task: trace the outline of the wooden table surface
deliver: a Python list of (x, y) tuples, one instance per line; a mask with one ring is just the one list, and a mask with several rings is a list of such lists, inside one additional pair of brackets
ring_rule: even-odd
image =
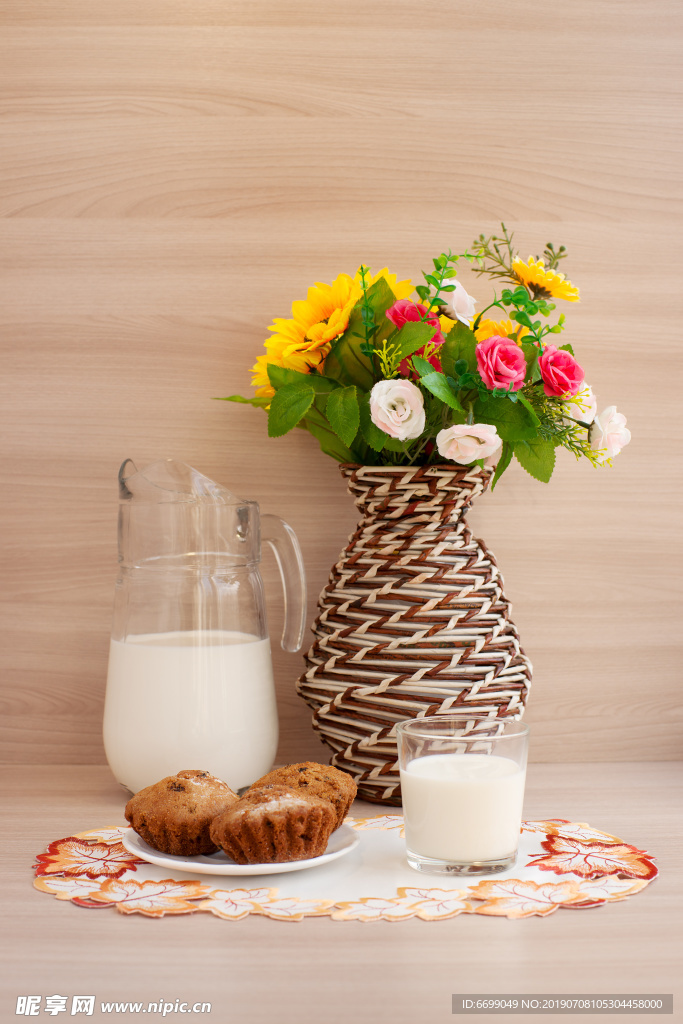
[[(202, 1019), (224, 1022), (334, 1024), (350, 1021), (430, 1024), (451, 1019), (451, 994), (456, 993), (674, 993), (674, 1020), (683, 1020), (683, 988), (680, 971), (683, 906), (683, 873), (680, 858), (683, 765), (676, 762), (643, 763), (533, 764), (529, 767), (525, 813), (526, 818), (561, 817), (588, 822), (656, 856), (662, 875), (643, 892), (623, 902), (581, 912), (559, 910), (550, 917), (513, 920), (466, 915), (441, 922), (362, 923), (309, 919), (294, 924), (255, 917), (231, 923), (203, 914), (158, 920), (86, 909), (56, 900), (31, 888), (33, 858), (49, 841), (93, 827), (123, 823), (124, 795), (105, 766), (19, 766), (0, 769), (5, 800), (3, 831), (9, 836), (1, 954), (5, 965), (0, 1020), (14, 1019), (17, 995), (95, 995), (98, 1000), (211, 1002), (213, 1012)], [(355, 814), (376, 814), (376, 805), (356, 805)]]

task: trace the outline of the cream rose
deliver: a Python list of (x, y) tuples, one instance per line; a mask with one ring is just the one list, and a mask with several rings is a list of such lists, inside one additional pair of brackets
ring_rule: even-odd
[(440, 431), (435, 438), (440, 456), (464, 465), (469, 464), (480, 459), (486, 459), (498, 451), (502, 443), (495, 426), (481, 423), (455, 425)]
[(449, 294), (455, 317), (469, 327), (471, 319), (475, 316), (475, 310), (476, 300), (468, 294), (462, 284), (454, 280), (449, 281), (455, 286), (455, 291)]
[(598, 462), (603, 463), (617, 454), (631, 441), (631, 433), (626, 427), (626, 419), (624, 415), (617, 412), (616, 406), (610, 406), (603, 410), (600, 414), (595, 416), (593, 423), (590, 429), (590, 442), (593, 449), (599, 451)]
[(586, 384), (574, 397), (571, 401), (567, 400), (564, 407), (567, 420), (579, 421), (583, 423), (591, 424), (594, 420), (597, 412), (597, 401), (590, 386)]
[(419, 437), (425, 426), (424, 400), (421, 391), (409, 381), (404, 379), (381, 380), (374, 385), (370, 394), (370, 410), (372, 422), (391, 437), (402, 441)]

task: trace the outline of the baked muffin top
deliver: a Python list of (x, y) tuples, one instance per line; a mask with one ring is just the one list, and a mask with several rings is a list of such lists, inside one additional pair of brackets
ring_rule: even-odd
[(202, 770), (184, 770), (167, 777), (135, 794), (128, 802), (125, 809), (125, 817), (134, 826), (142, 817), (148, 823), (162, 821), (186, 822), (190, 820), (210, 820), (231, 804), (239, 799), (237, 795), (225, 782)]
[(248, 795), (269, 784), (285, 785), (299, 791), (320, 797), (333, 803), (337, 817), (337, 827), (341, 824), (348, 811), (357, 791), (356, 783), (350, 775), (332, 766), (308, 761), (285, 766), (272, 771), (255, 782), (248, 791)]
[(235, 804), (229, 807), (212, 822), (210, 832), (211, 839), (239, 864), (280, 863), (316, 857), (324, 853), (336, 819), (335, 809), (330, 802), (303, 791), (275, 784), (267, 784), (257, 790), (248, 792)]
[(307, 813), (312, 807), (331, 806), (330, 802), (313, 794), (283, 785), (275, 784), (266, 784), (256, 789), (247, 791), (237, 802), (230, 805), (213, 822), (219, 828), (228, 822), (234, 822), (249, 817), (277, 819), (298, 812)]

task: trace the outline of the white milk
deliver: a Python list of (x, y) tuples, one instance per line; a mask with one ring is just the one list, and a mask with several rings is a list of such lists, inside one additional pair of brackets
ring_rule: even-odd
[(104, 722), (104, 739), (107, 758), (117, 780), (134, 792), (183, 769), (206, 769), (235, 789), (248, 785), (271, 768), (278, 741), (278, 724), (269, 641), (237, 631), (195, 631), (131, 636), (124, 642), (111, 640)]
[(412, 760), (400, 773), (407, 847), (411, 852), (427, 857), (456, 863), (485, 862), (512, 855), (517, 850), (521, 820), (525, 778), (525, 772), (511, 759), (493, 755), (477, 754), (446, 754), (429, 755)]

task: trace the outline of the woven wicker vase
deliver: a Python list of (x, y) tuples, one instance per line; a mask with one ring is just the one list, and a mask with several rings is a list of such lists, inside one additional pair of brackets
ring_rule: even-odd
[(321, 594), (313, 632), (316, 639), (306, 656), (307, 670), (297, 683), (298, 692), (314, 710), (313, 725), (334, 753), (331, 763), (355, 776), (362, 799), (389, 804), (401, 803), (394, 724), (402, 720), (468, 708), (477, 716), (519, 717), (523, 712), (531, 678), (531, 665), (520, 646), (495, 559), (482, 542), (472, 537), (464, 517), (472, 500), (487, 488), (493, 470), (449, 465), (421, 467), (365, 467), (348, 464), (340, 466), (363, 516)]

